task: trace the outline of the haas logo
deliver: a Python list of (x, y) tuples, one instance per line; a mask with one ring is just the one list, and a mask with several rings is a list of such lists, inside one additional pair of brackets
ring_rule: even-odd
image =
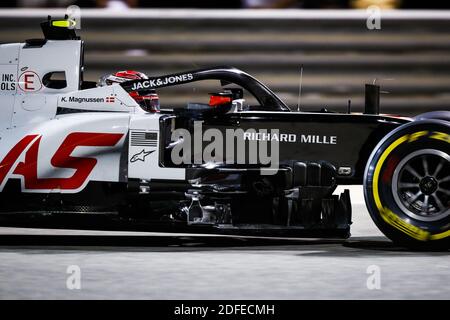
[[(92, 171), (97, 163), (97, 159), (93, 158), (85, 158), (70, 156), (76, 147), (85, 146), (111, 147), (116, 145), (118, 141), (122, 138), (123, 134), (105, 133), (94, 133), (76, 132), (68, 135), (57, 150), (51, 159), (51, 165), (58, 168), (68, 168), (75, 169), (74, 173), (71, 177), (65, 178), (38, 178), (37, 174), (38, 156), (38, 152), (41, 139), (41, 135), (27, 135), (21, 140), (11, 149), (0, 163), (0, 186), (4, 185), (5, 179), (10, 173), (23, 176), (24, 180), (23, 189), (30, 190), (52, 190), (57, 189), (74, 191), (82, 187), (89, 175)], [(31, 145), (26, 152), (24, 161), (16, 164), (18, 158), (31, 143)]]

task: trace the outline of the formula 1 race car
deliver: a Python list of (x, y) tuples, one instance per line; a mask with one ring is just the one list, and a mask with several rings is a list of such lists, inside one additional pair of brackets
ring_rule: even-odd
[[(49, 20), (41, 24), (45, 38), (0, 46), (0, 163), (0, 221), (2, 225), (132, 230), (181, 231), (224, 234), (346, 238), (350, 235), (351, 207), (349, 190), (334, 195), (337, 185), (363, 184), (368, 211), (379, 229), (392, 240), (405, 245), (447, 244), (450, 237), (450, 111), (431, 112), (411, 118), (379, 114), (379, 86), (366, 84), (365, 113), (336, 113), (324, 109), (319, 112), (293, 111), (266, 86), (245, 72), (232, 67), (218, 67), (126, 81), (102, 86), (83, 80), (83, 43), (66, 20)], [(204, 80), (219, 80), (222, 90), (211, 94), (208, 103), (187, 102), (185, 108), (147, 109), (146, 100), (135, 97), (155, 96), (160, 88), (195, 83)]]

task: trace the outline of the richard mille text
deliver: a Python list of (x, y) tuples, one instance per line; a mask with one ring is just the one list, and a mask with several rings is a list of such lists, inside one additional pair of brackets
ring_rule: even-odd
[(292, 134), (276, 133), (254, 132), (244, 132), (244, 140), (255, 141), (269, 141), (286, 142), (290, 142), (294, 143), (298, 141), (298, 142), (308, 144), (329, 144), (333, 145), (337, 144), (337, 136), (319, 135)]

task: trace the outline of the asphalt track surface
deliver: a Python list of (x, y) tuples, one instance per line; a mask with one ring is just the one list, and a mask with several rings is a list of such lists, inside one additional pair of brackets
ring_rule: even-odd
[[(368, 215), (362, 200), (360, 188), (353, 188), (354, 210), (352, 236), (348, 241), (319, 240), (285, 240), (151, 233), (116, 232), (0, 228), (0, 299), (345, 299), (450, 299), (450, 260), (448, 251), (432, 252), (417, 251), (413, 252), (395, 246), (378, 231)], [(67, 289), (68, 266), (79, 266), (81, 289)], [(367, 286), (368, 278), (371, 289)]]

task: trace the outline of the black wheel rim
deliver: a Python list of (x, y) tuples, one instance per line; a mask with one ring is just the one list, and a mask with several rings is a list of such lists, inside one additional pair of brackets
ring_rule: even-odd
[(442, 151), (433, 149), (422, 149), (408, 155), (403, 159), (399, 163), (394, 171), (392, 182), (392, 190), (394, 199), (396, 203), (405, 214), (414, 219), (422, 221), (434, 221), (443, 219), (449, 216), (450, 212), (450, 158), (448, 154)]

